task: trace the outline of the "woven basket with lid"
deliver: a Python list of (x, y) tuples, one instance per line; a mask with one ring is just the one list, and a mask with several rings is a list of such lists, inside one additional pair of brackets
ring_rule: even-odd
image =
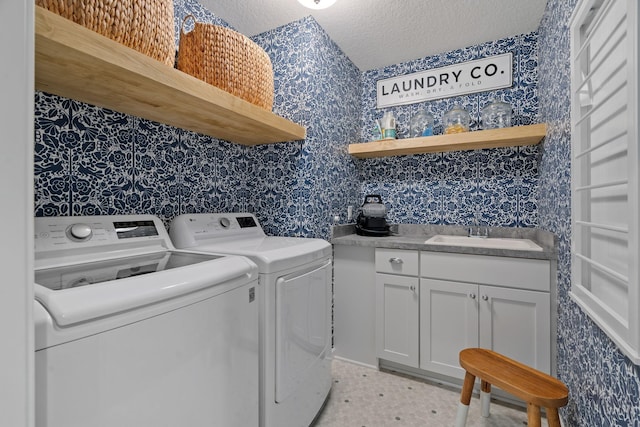
[[(177, 68), (182, 71), (262, 108), (270, 111), (272, 109), (274, 93), (274, 80), (271, 60), (265, 51), (247, 37), (231, 29), (216, 25), (197, 22), (192, 15), (188, 15), (183, 20), (180, 37)], [(193, 30), (186, 32), (184, 25), (193, 20)]]
[(98, 33), (170, 66), (174, 65), (176, 47), (174, 33), (174, 7), (173, 0), (35, 0), (35, 4)]

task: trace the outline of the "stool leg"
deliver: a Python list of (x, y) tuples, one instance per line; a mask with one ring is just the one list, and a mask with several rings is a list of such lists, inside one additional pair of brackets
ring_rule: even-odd
[(480, 403), (481, 401), (481, 415), (486, 418), (490, 416), (490, 408), (491, 388), (491, 384), (485, 381), (486, 380), (481, 380)]
[(551, 427), (561, 427), (557, 408), (546, 408), (547, 417), (548, 421), (548, 426)]
[(475, 376), (467, 372), (466, 372), (460, 400), (458, 407), (456, 418), (455, 427), (463, 427), (466, 425), (467, 415), (475, 381)]
[(528, 419), (528, 427), (541, 427), (541, 420), (540, 407), (531, 403), (528, 403), (527, 411)]

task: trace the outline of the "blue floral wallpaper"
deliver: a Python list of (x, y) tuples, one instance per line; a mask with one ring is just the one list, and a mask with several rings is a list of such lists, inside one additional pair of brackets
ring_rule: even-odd
[[(495, 226), (530, 227), (538, 225), (538, 164), (539, 150), (537, 146), (440, 153), (364, 160), (358, 163), (363, 194), (380, 194), (387, 205), (390, 221), (399, 223), (470, 224), (476, 221), (483, 225)], [(384, 111), (392, 111), (397, 120), (399, 138), (408, 137), (410, 118), (421, 110), (426, 110), (435, 117), (435, 133), (442, 133), (441, 117), (457, 103), (471, 113), (472, 129), (478, 129), (481, 109), (493, 100), (501, 100), (511, 104), (516, 125), (539, 123), (537, 88), (538, 81), (537, 64), (538, 50), (537, 33), (530, 33), (453, 51), (363, 73), (363, 105), (361, 142), (370, 141), (375, 118), (380, 118)], [(378, 110), (376, 108), (376, 81), (383, 79), (450, 65), (509, 52), (513, 55), (513, 86), (509, 88)]]
[[(516, 124), (537, 123), (537, 33), (532, 33), (361, 73), (331, 40), (315, 20), (310, 17), (253, 37), (271, 55), (275, 77), (274, 112), (307, 127), (306, 141), (251, 147), (245, 147), (41, 92), (36, 94), (36, 215), (79, 215), (84, 214), (153, 213), (169, 222), (178, 213), (213, 211), (254, 211), (269, 234), (327, 237), (334, 217), (345, 223), (347, 205), (360, 206), (364, 194), (381, 193), (389, 209), (389, 219), (394, 222), (421, 222), (445, 224), (466, 224), (477, 220), (486, 225), (535, 226), (537, 222), (538, 147), (530, 147), (397, 157), (377, 160), (355, 160), (347, 154), (347, 144), (368, 139), (373, 119), (382, 113), (375, 109), (375, 83), (377, 79), (512, 51), (514, 83), (512, 88), (393, 109), (398, 119), (400, 136), (406, 136), (409, 119), (420, 108), (426, 108), (438, 118), (456, 102), (466, 107), (477, 121), (480, 109), (494, 97), (513, 104)], [(194, 0), (176, 0), (175, 33), (178, 38), (183, 17), (193, 13), (199, 21), (228, 25)]]
[(549, 0), (539, 31), (540, 56), (539, 67), (539, 90), (541, 117), (548, 125), (548, 134), (542, 146), (539, 182), (539, 222), (541, 227), (554, 233), (559, 238), (558, 284), (558, 370), (560, 379), (566, 383), (570, 391), (570, 400), (568, 406), (560, 411), (566, 426), (640, 426), (640, 367), (633, 365), (616, 347), (610, 340), (569, 297), (570, 283), (570, 241), (571, 237), (570, 188), (570, 147), (571, 141), (570, 118), (570, 43), (568, 21), (578, 0)]
[[(41, 92), (35, 94), (35, 211), (37, 216), (148, 213), (160, 216), (168, 224), (175, 215), (187, 212), (237, 211), (255, 212), (267, 232), (273, 234), (328, 238), (334, 215), (346, 215), (346, 205), (355, 203), (359, 190), (356, 166), (347, 153), (347, 144), (356, 139), (360, 131), (359, 125), (361, 74), (311, 17), (258, 36), (256, 40), (270, 55), (274, 66), (275, 90), (274, 112), (307, 127), (306, 141), (251, 147), (238, 145)], [(229, 26), (194, 0), (175, 0), (175, 31), (178, 38), (183, 17), (191, 12), (199, 21)]]
[(251, 152), (255, 169), (257, 191), (251, 205), (265, 226), (274, 233), (329, 238), (333, 217), (337, 215), (346, 220), (346, 206), (354, 204), (359, 192), (359, 183), (355, 164), (347, 152), (347, 145), (358, 138), (359, 131), (361, 73), (328, 36), (312, 17), (302, 20), (259, 35), (253, 39), (270, 54), (274, 68), (276, 93), (274, 112), (306, 127), (307, 137), (302, 145), (296, 148), (290, 144), (278, 144), (257, 147)]

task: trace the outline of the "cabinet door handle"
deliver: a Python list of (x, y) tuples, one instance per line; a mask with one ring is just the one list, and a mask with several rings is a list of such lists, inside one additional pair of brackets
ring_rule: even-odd
[(471, 299), (475, 299), (476, 297), (477, 296), (473, 293), (470, 293), (469, 296)]
[(402, 264), (403, 262), (404, 261), (400, 258), (396, 257), (393, 257), (389, 259), (389, 262), (393, 264)]
[(412, 292), (415, 292), (416, 289), (414, 285), (412, 285), (409, 287)]
[(487, 295), (483, 295), (482, 298), (485, 302), (486, 301), (489, 299)]

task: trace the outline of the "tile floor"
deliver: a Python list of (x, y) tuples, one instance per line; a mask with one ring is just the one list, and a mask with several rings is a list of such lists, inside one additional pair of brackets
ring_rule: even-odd
[[(333, 383), (328, 402), (313, 427), (449, 427), (454, 425), (459, 395), (459, 390), (394, 373), (380, 371), (339, 360), (333, 360)], [(522, 409), (492, 402), (491, 407), (491, 416), (486, 419), (480, 416), (479, 399), (475, 395), (471, 403), (467, 423), (467, 427), (510, 427), (527, 425), (526, 412)], [(542, 425), (547, 426), (546, 419), (542, 418)]]

